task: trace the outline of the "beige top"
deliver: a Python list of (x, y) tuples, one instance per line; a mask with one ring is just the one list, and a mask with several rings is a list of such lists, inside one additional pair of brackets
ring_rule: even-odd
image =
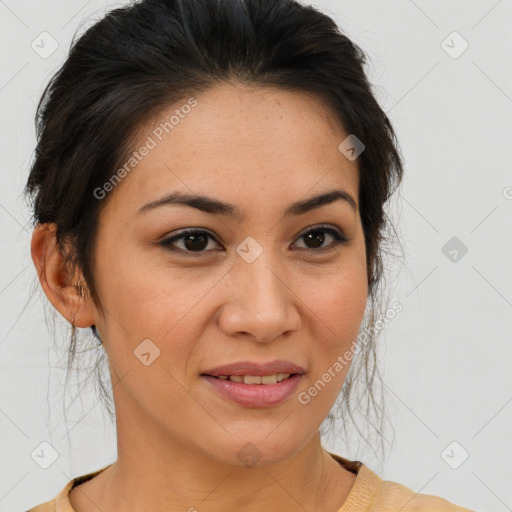
[[(346, 469), (357, 475), (355, 482), (346, 500), (338, 512), (395, 512), (399, 510), (403, 512), (475, 512), (470, 509), (455, 505), (442, 498), (430, 495), (418, 494), (398, 483), (383, 480), (361, 462), (348, 460), (338, 455), (328, 452), (336, 460)], [(111, 465), (89, 474), (75, 478), (66, 485), (54, 499), (30, 509), (28, 512), (75, 512), (70, 503), (68, 495), (72, 488), (90, 479)]]

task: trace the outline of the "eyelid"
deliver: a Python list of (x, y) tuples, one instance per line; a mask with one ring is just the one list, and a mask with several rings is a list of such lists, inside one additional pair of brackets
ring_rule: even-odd
[(330, 230), (337, 232), (342, 238), (346, 239), (344, 232), (342, 229), (334, 225), (328, 224), (321, 224), (317, 225), (313, 225), (306, 228), (299, 233), (296, 238), (299, 238), (304, 235), (312, 231), (320, 230), (323, 229), (327, 231), (332, 231)]
[(205, 234), (213, 240), (219, 245), (221, 245), (216, 236), (212, 232), (205, 228), (200, 228), (188, 227), (190, 228), (185, 228), (172, 235), (171, 237), (164, 237), (157, 243), (165, 248), (169, 248), (178, 252), (200, 255), (201, 254), (207, 253), (210, 251), (200, 251), (195, 253), (192, 251), (184, 251), (180, 249), (173, 246), (172, 243), (177, 240), (180, 240), (184, 237), (190, 234)]
[(305, 234), (316, 231), (324, 231), (334, 238), (334, 242), (325, 247), (318, 249), (298, 249), (315, 253), (321, 253), (326, 252), (331, 249), (334, 249), (338, 246), (347, 243), (348, 239), (345, 235), (343, 230), (339, 227), (327, 224), (320, 224), (307, 227), (297, 235), (296, 240), (302, 238)]

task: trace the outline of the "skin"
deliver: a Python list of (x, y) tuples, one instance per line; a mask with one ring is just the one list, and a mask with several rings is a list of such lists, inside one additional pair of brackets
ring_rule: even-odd
[[(344, 469), (322, 447), (318, 429), (334, 403), (350, 367), (349, 361), (307, 405), (300, 402), (296, 396), (311, 387), (355, 341), (364, 313), (368, 291), (364, 237), (358, 208), (339, 200), (297, 216), (286, 218), (282, 215), (288, 204), (334, 189), (345, 189), (358, 204), (358, 162), (347, 159), (337, 148), (347, 135), (325, 104), (312, 95), (276, 89), (225, 83), (196, 96), (198, 105), (110, 192), (100, 218), (94, 271), (102, 309), (77, 293), (76, 276), (69, 275), (55, 246), (54, 225), (39, 225), (33, 233), (32, 255), (44, 291), (56, 309), (80, 328), (96, 325), (108, 354), (117, 419), (118, 459), (109, 469), (70, 492), (70, 501), (76, 512), (136, 510), (199, 511), (337, 511), (354, 485), (355, 475)], [(200, 375), (206, 369), (241, 360), (266, 361), (283, 358), (303, 367), (306, 372), (293, 396), (280, 405), (260, 408), (241, 407), (216, 393)], [(180, 205), (164, 206), (138, 215), (138, 208), (173, 191), (199, 193), (238, 205), (246, 218), (242, 221)], [(201, 248), (183, 239), (175, 242), (176, 252), (159, 245), (157, 241), (174, 236), (186, 227), (207, 230), (214, 238), (207, 238)], [(349, 241), (337, 245), (329, 232), (321, 231), (325, 241), (313, 244), (304, 235), (322, 223), (341, 231)], [(253, 263), (246, 262), (235, 250), (250, 235), (264, 251)], [(161, 354), (147, 367), (134, 354), (134, 350), (149, 338)], [(140, 146), (155, 127), (189, 99), (162, 111), (140, 132)], [(249, 442), (255, 445), (261, 457), (252, 468), (243, 464), (236, 453)]]

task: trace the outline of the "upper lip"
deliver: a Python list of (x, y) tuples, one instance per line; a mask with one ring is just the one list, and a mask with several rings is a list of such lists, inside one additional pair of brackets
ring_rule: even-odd
[(300, 374), (305, 373), (305, 370), (301, 367), (288, 361), (282, 360), (274, 360), (263, 363), (248, 361), (242, 361), (224, 365), (203, 372), (202, 375), (219, 376), (234, 375), (245, 376), (243, 375), (260, 376), (271, 375), (279, 373)]

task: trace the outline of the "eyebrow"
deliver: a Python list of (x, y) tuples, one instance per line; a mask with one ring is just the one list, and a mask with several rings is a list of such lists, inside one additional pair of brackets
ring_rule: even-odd
[[(174, 192), (162, 198), (146, 204), (139, 209), (137, 213), (140, 214), (157, 208), (162, 206), (173, 205), (183, 205), (191, 207), (207, 213), (227, 216), (235, 219), (239, 221), (244, 221), (245, 217), (237, 206), (230, 203), (206, 196), (179, 192)], [(313, 210), (332, 203), (339, 200), (343, 201), (350, 205), (354, 211), (357, 211), (358, 205), (352, 196), (345, 190), (338, 189), (310, 197), (296, 202), (287, 207), (284, 213), (284, 217), (296, 216), (301, 215)]]

